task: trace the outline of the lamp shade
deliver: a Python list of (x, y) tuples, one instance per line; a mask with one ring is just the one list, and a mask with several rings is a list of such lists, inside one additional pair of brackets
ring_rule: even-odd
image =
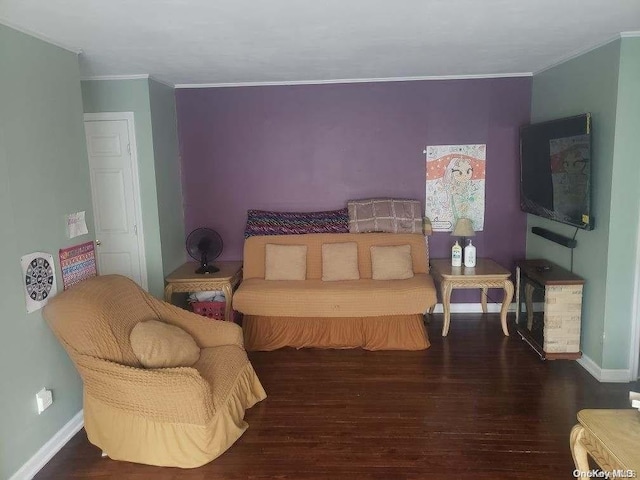
[(472, 221), (467, 218), (459, 218), (457, 221), (451, 234), (453, 236), (466, 237), (470, 237), (475, 235), (475, 230), (474, 232)]

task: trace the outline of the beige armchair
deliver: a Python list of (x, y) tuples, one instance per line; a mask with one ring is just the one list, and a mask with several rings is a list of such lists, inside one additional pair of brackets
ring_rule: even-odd
[[(241, 436), (248, 426), (243, 419), (245, 410), (267, 397), (245, 353), (241, 328), (232, 323), (211, 320), (188, 312), (156, 299), (125, 277), (110, 275), (87, 280), (52, 298), (44, 311), (45, 318), (73, 361), (84, 382), (84, 422), (89, 441), (104, 451), (110, 458), (153, 465), (192, 468), (207, 463), (223, 453)], [(147, 320), (159, 320), (178, 326), (190, 334), (201, 349), (199, 360), (191, 367), (148, 369), (142, 367), (131, 347), (129, 336), (136, 323)]]

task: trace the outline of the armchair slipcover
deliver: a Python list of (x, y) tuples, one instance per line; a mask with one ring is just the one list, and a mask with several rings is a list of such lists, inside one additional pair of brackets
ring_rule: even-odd
[[(108, 275), (84, 281), (50, 300), (44, 311), (45, 318), (75, 365), (84, 383), (83, 401), (85, 429), (90, 442), (104, 451), (110, 458), (153, 465), (192, 468), (207, 463), (223, 453), (241, 436), (248, 426), (243, 419), (245, 410), (267, 397), (244, 351), (242, 329), (233, 323), (210, 320), (155, 299), (126, 277), (115, 275)], [(192, 336), (201, 349), (200, 359), (191, 367), (144, 369), (131, 348), (129, 336), (136, 323), (147, 320), (160, 320), (180, 327)]]

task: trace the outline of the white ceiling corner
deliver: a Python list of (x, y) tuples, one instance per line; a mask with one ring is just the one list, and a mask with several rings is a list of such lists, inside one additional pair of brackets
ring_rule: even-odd
[(166, 84), (184, 87), (386, 81), (524, 75), (539, 71), (592, 47), (622, 36), (637, 36), (640, 29), (640, 0), (404, 0), (400, 2), (388, 0), (272, 0), (265, 2), (246, 0), (140, 0), (133, 2), (117, 0), (0, 0), (0, 22), (79, 54), (82, 78), (110, 79), (144, 75)]
[[(27, 27), (13, 23), (11, 20), (4, 18), (0, 14), (0, 24), (4, 25), (18, 31), (31, 36), (75, 54), (78, 55), (82, 53), (82, 49), (78, 47), (66, 44), (53, 38), (49, 37), (44, 34), (32, 30)], [(0, 13), (1, 11), (1, 3), (0, 5)]]

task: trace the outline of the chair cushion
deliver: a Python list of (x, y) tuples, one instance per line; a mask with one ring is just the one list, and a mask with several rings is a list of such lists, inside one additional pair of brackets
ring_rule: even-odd
[(342, 243), (328, 243), (322, 245), (322, 281), (358, 280), (360, 277), (358, 266), (358, 251), (356, 242), (346, 242)]
[(414, 274), (412, 266), (411, 245), (402, 245), (398, 246), (370, 246), (372, 269), (372, 278), (375, 280), (398, 280), (412, 278)]
[(191, 366), (200, 358), (200, 349), (193, 338), (185, 331), (179, 327), (155, 320), (139, 322), (132, 330), (130, 336), (131, 347), (141, 364), (147, 368), (166, 368)]
[(306, 277), (306, 267), (307, 245), (287, 245), (265, 244), (265, 280), (304, 280)]

